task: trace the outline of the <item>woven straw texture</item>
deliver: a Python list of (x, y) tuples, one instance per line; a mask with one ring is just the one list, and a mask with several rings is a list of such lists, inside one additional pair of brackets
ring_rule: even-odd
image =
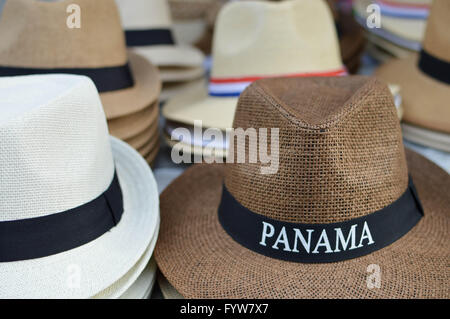
[[(154, 255), (162, 273), (178, 292), (188, 298), (409, 298), (450, 297), (450, 290), (447, 284), (450, 279), (448, 234), (450, 230), (449, 208), (450, 200), (446, 192), (450, 185), (449, 175), (424, 158), (410, 151), (405, 153), (393, 100), (388, 88), (373, 78), (357, 77), (340, 78), (276, 79), (256, 81), (240, 96), (234, 127), (280, 127), (280, 161), (278, 173), (270, 176), (259, 174), (260, 164), (197, 165), (188, 170), (168, 187), (160, 197), (162, 218), (160, 235)], [(288, 262), (266, 257), (245, 248), (233, 240), (221, 227), (217, 215), (223, 182), (241, 204), (256, 212), (279, 220), (308, 223), (325, 223), (341, 221), (367, 214), (385, 206), (398, 198), (406, 188), (408, 168), (412, 175), (424, 208), (425, 216), (411, 231), (394, 243), (369, 255), (337, 263), (307, 264)], [(367, 289), (367, 266), (378, 263), (382, 271), (382, 286), (378, 289)]]
[[(119, 179), (123, 197), (124, 212), (119, 223), (103, 235), (81, 246), (53, 255), (33, 259), (0, 263), (0, 298), (83, 298), (90, 297), (105, 289), (125, 275), (142, 256), (152, 237), (157, 226), (159, 211), (156, 183), (146, 162), (128, 145), (108, 135), (105, 117), (98, 94), (93, 83), (86, 77), (60, 74), (0, 78), (0, 93), (2, 97), (0, 111), (0, 221), (17, 220), (55, 214), (84, 204), (99, 196), (110, 184), (115, 170)], [(68, 285), (67, 276), (71, 266), (77, 265), (81, 274), (79, 290)]]
[[(260, 175), (260, 167), (268, 165), (246, 163), (227, 166), (226, 186), (237, 200), (254, 212), (284, 221), (307, 223), (325, 223), (342, 221), (361, 216), (380, 209), (397, 199), (406, 189), (408, 177), (401, 139), (401, 131), (391, 93), (385, 85), (374, 79), (356, 76), (347, 78), (270, 79), (256, 82), (240, 96), (234, 122), (234, 128), (279, 128), (279, 168), (277, 174)], [(234, 149), (245, 147), (236, 140)], [(248, 140), (245, 146), (247, 155), (249, 146)]]

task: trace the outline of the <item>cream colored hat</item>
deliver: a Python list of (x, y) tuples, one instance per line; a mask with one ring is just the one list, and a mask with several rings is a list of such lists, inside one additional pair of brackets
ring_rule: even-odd
[[(127, 45), (137, 52), (143, 55), (160, 68), (165, 67), (201, 67), (203, 62), (204, 57), (200, 50), (188, 45), (176, 45), (172, 31), (172, 24), (169, 6), (166, 0), (116, 0), (121, 16), (123, 26), (125, 30)], [(179, 70), (178, 73), (183, 77), (183, 70)], [(164, 71), (161, 77), (165, 77)]]
[(430, 14), (422, 52), (405, 58), (393, 60), (381, 66), (375, 73), (378, 77), (388, 83), (394, 83), (400, 86), (403, 101), (404, 113), (404, 137), (414, 142), (450, 152), (450, 110), (449, 106), (450, 94), (450, 33), (442, 31), (450, 28), (450, 2), (446, 0), (434, 0)]
[(283, 2), (264, 2), (256, 1), (234, 2), (226, 4), (219, 14), (216, 22), (213, 46), (213, 65), (209, 89), (200, 86), (185, 94), (174, 97), (163, 106), (162, 113), (167, 119), (191, 125), (197, 120), (203, 120), (203, 126), (223, 129), (231, 127), (238, 97), (245, 87), (253, 81), (259, 78), (283, 76), (333, 76), (346, 74), (340, 55), (340, 51), (333, 19), (330, 10), (324, 1), (295, 0)]
[[(134, 54), (128, 57), (119, 15), (114, 0), (65, 0), (53, 3), (27, 0), (12, 0), (5, 4), (0, 21), (0, 76), (10, 76), (49, 73), (71, 73), (89, 76), (97, 86), (108, 119), (116, 118), (142, 110), (155, 101), (159, 95), (161, 87), (157, 68), (141, 56)], [(67, 23), (73, 13), (67, 12), (69, 5), (80, 7), (80, 28), (70, 28)]]
[(159, 219), (158, 192), (153, 175), (144, 159), (128, 145), (121, 141), (109, 136), (106, 122), (100, 99), (93, 83), (88, 77), (56, 74), (0, 78), (0, 211), (0, 298), (85, 298), (94, 296), (112, 285), (129, 272), (145, 254), (157, 230)]

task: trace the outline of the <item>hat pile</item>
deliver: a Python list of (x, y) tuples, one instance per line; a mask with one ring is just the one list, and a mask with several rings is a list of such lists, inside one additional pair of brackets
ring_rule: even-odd
[(141, 54), (158, 67), (163, 85), (160, 100), (164, 101), (168, 98), (190, 88), (198, 83), (203, 81), (205, 72), (203, 65), (204, 57), (200, 50), (190, 45), (184, 44), (182, 45), (178, 44), (173, 34), (171, 16), (169, 6), (166, 0), (116, 0), (118, 4), (123, 26), (125, 31), (127, 46), (134, 52)]
[(450, 1), (444, 0), (434, 0), (429, 18), (422, 50), (419, 54), (414, 54), (406, 58), (391, 60), (380, 67), (376, 72), (377, 76), (388, 83), (400, 85), (403, 102), (404, 113), (403, 134), (405, 138), (419, 144), (450, 152), (450, 109), (449, 105), (450, 97), (450, 33), (446, 31), (450, 29)]
[[(226, 4), (219, 13), (215, 27), (213, 53), (213, 64), (208, 88), (201, 85), (190, 91), (168, 100), (161, 110), (167, 121), (164, 130), (164, 139), (177, 152), (218, 158), (226, 156), (228, 148), (225, 130), (231, 128), (238, 97), (245, 87), (256, 79), (273, 77), (339, 76), (348, 74), (343, 64), (335, 25), (331, 12), (325, 1), (296, 0), (283, 2), (255, 1), (240, 1)], [(195, 121), (201, 121), (203, 131), (208, 130), (215, 138), (207, 138), (207, 134), (193, 134)], [(223, 134), (212, 134), (211, 130), (221, 130)], [(358, 57), (358, 50), (348, 49)], [(224, 139), (216, 139), (221, 135)], [(353, 39), (349, 34), (348, 40)]]
[(159, 229), (159, 207), (157, 186), (151, 170), (145, 160), (129, 145), (109, 135), (101, 100), (94, 84), (88, 77), (67, 74), (0, 77), (0, 204), (0, 298), (125, 298), (129, 296), (146, 297), (155, 277), (155, 266), (151, 263), (147, 265), (153, 253)]
[[(277, 170), (271, 173), (263, 173), (269, 164), (263, 160), (215, 164), (194, 165), (177, 178), (160, 196), (161, 228), (155, 251), (155, 259), (163, 275), (182, 297), (193, 298), (448, 298), (450, 274), (448, 267), (450, 222), (449, 213), (450, 200), (447, 191), (450, 186), (450, 179), (447, 173), (420, 155), (404, 149), (400, 126), (391, 94), (386, 85), (374, 78), (352, 76), (348, 77), (285, 78), (263, 79), (252, 83), (239, 97), (233, 127), (246, 129), (278, 128), (278, 135), (269, 141), (279, 146), (274, 153), (279, 159)], [(367, 268), (374, 263), (382, 270), (382, 283), (379, 289), (368, 289)], [(245, 158), (255, 154), (246, 142), (235, 139), (235, 151), (245, 151)]]
[[(16, 0), (5, 3), (0, 22), (0, 76), (12, 76), (32, 74), (61, 73), (69, 73), (89, 76), (94, 82), (99, 92), (108, 122), (109, 130), (112, 135), (127, 142), (144, 156), (149, 163), (153, 162), (159, 147), (158, 128), (158, 102), (161, 86), (157, 68), (139, 54), (133, 53), (128, 54), (117, 8), (113, 0), (78, 0), (49, 3), (36, 1)], [(81, 13), (81, 28), (71, 28), (68, 22), (67, 7), (71, 4), (80, 6)]]
[[(432, 0), (355, 0), (353, 5), (355, 16), (360, 24), (367, 29), (370, 44), (368, 50), (371, 55), (378, 60), (384, 61), (392, 57), (405, 57), (416, 51), (420, 50), (425, 31), (426, 23)], [(367, 21), (368, 20), (374, 23), (378, 20), (375, 16), (378, 12), (380, 14), (379, 21), (381, 25), (380, 28), (368, 26)]]

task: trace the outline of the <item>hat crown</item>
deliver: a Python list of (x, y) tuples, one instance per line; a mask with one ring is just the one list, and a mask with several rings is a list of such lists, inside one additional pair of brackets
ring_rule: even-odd
[(15, 220), (37, 217), (63, 212), (69, 209), (80, 206), (96, 198), (107, 189), (111, 182), (114, 172), (114, 166), (105, 117), (97, 91), (92, 81), (88, 77), (71, 75), (37, 75), (33, 76), (0, 78), (0, 150), (0, 221)]
[(213, 43), (213, 59), (212, 77), (270, 76), (291, 73), (329, 71), (342, 68), (342, 64), (337, 36), (332, 15), (328, 6), (324, 1), (295, 0), (277, 3), (260, 1), (234, 2), (224, 5), (217, 18)]
[(427, 22), (427, 26), (423, 46), (424, 50), (425, 50), (432, 55), (445, 61), (450, 63), (450, 32), (447, 31), (450, 29), (450, 1), (444, 0), (434, 0), (431, 8), (429, 17)]
[[(126, 46), (118, 12), (114, 0), (65, 0), (57, 2), (47, 2), (23, 0), (6, 1), (0, 21), (0, 66), (40, 68), (97, 68), (124, 65), (127, 60)], [(76, 17), (72, 15), (77, 13), (68, 6), (76, 4), (80, 7), (81, 28), (70, 28), (67, 23)]]
[(166, 28), (171, 28), (172, 22), (169, 4), (168, 4), (167, 0), (116, 0), (119, 10), (123, 26), (125, 30), (132, 30)]
[[(279, 128), (279, 165), (276, 174), (261, 174), (261, 167), (267, 167), (268, 163), (252, 163), (248, 160), (244, 163), (226, 164), (225, 186), (238, 202), (254, 212), (277, 220), (300, 223), (327, 223), (344, 221), (372, 213), (395, 201), (407, 189), (408, 175), (400, 127), (392, 97), (387, 87), (374, 78), (354, 76), (350, 77), (310, 78), (285, 78), (258, 80), (251, 85), (241, 94), (235, 115), (234, 128), (268, 129), (267, 146), (269, 154), (271, 149), (271, 128)], [(243, 142), (235, 138), (234, 149), (236, 155)], [(246, 155), (249, 151), (248, 139), (245, 145)], [(263, 138), (259, 132), (258, 141)]]

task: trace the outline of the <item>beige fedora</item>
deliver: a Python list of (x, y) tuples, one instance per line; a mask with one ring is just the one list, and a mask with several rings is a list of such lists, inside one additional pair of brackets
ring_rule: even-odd
[[(167, 77), (174, 78), (181, 80), (191, 79), (195, 76), (201, 76), (204, 72), (198, 73), (191, 71), (192, 67), (196, 72), (202, 65), (204, 57), (200, 50), (188, 45), (176, 45), (172, 30), (172, 23), (169, 6), (166, 0), (116, 0), (118, 5), (126, 37), (128, 47), (144, 56), (160, 68), (162, 78), (164, 82)], [(165, 67), (178, 67), (178, 69), (166, 70)]]
[[(410, 126), (404, 132), (406, 138), (421, 144), (437, 147), (443, 150), (450, 151), (450, 108), (448, 107), (450, 98), (450, 33), (442, 31), (449, 30), (450, 2), (445, 0), (434, 0), (430, 15), (426, 35), (424, 40), (423, 49), (419, 55), (413, 55), (404, 59), (393, 60), (383, 65), (376, 71), (376, 75), (381, 79), (389, 83), (394, 83), (400, 86), (403, 101), (404, 113), (403, 121)], [(415, 127), (412, 131), (411, 126)]]
[(283, 2), (247, 1), (229, 3), (224, 6), (217, 17), (215, 28), (213, 50), (213, 64), (209, 89), (201, 86), (191, 91), (168, 100), (162, 109), (162, 113), (167, 119), (191, 125), (197, 120), (203, 120), (203, 126), (224, 129), (231, 127), (238, 97), (240, 93), (249, 83), (258, 78), (286, 76), (341, 75), (346, 73), (341, 59), (339, 45), (332, 15), (325, 1), (296, 0)]
[[(114, 0), (65, 0), (51, 3), (26, 0), (16, 0), (5, 3), (0, 22), (0, 76), (7, 76), (46, 73), (70, 73), (88, 75), (95, 83), (100, 94), (107, 118), (111, 119), (139, 111), (147, 107), (157, 99), (161, 87), (157, 69), (149, 62), (135, 54), (128, 56), (119, 16)], [(70, 13), (66, 13), (69, 6), (78, 5), (81, 11), (81, 28), (69, 28)]]

